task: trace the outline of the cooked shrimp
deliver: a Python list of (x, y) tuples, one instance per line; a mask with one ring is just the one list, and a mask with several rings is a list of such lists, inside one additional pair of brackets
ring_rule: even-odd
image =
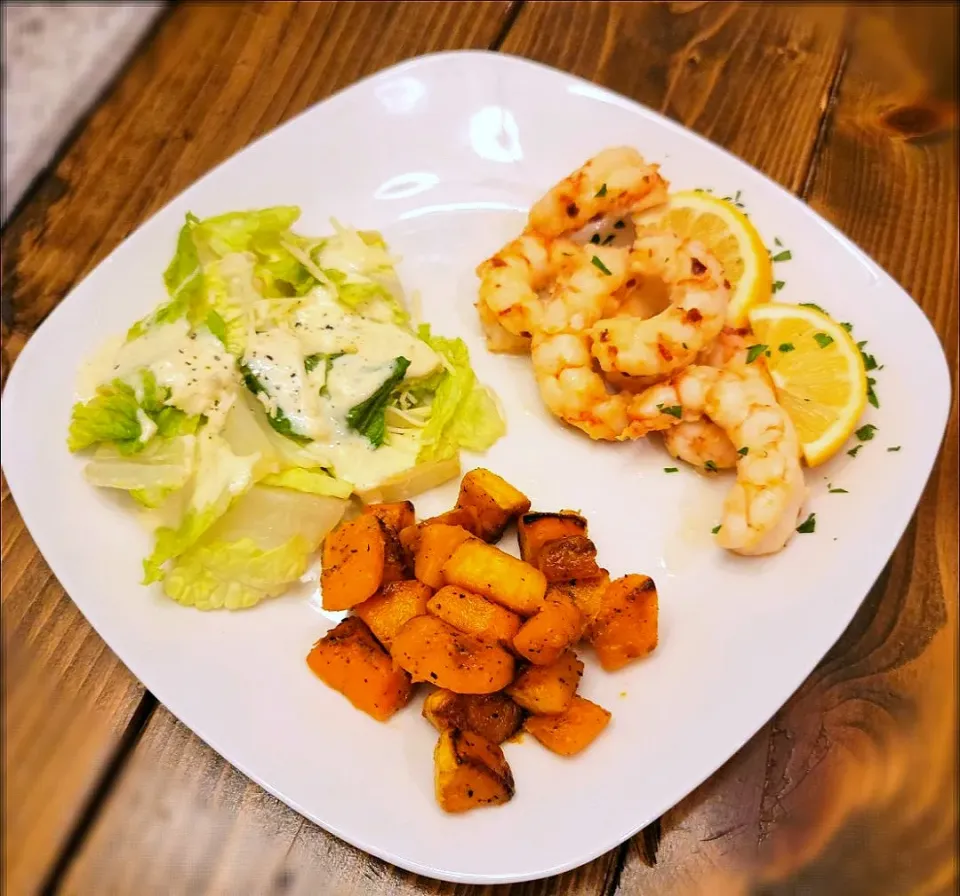
[(782, 548), (793, 534), (807, 492), (801, 467), (799, 442), (792, 421), (778, 403), (774, 392), (761, 368), (753, 365), (744, 365), (735, 369), (723, 369), (710, 392), (705, 413), (722, 428), (739, 449), (736, 481), (725, 502), (721, 526), (716, 539), (721, 546), (740, 554), (753, 555), (774, 553)]
[(526, 231), (490, 258), (480, 264), (476, 271), (481, 280), (477, 307), (481, 314), (487, 314), (489, 320), (495, 319), (510, 334), (527, 339), (538, 329), (543, 306), (539, 294), (550, 287), (559, 273), (577, 257), (580, 248), (566, 239), (555, 240), (534, 232)]
[(659, 277), (670, 289), (670, 304), (658, 314), (646, 319), (635, 317), (613, 317), (599, 320), (592, 329), (593, 353), (603, 371), (645, 377), (668, 375), (693, 363), (700, 352), (710, 345), (722, 329), (729, 297), (729, 283), (724, 280), (721, 265), (705, 247), (668, 231), (645, 230), (639, 233), (631, 253), (632, 271), (642, 277)]
[(635, 149), (627, 147), (605, 149), (589, 160), (585, 164), (551, 188), (530, 210), (528, 224), (530, 230), (554, 237), (579, 230), (593, 220), (607, 215), (637, 212), (663, 203), (666, 199), (668, 184), (659, 173), (659, 166), (648, 164)]
[(737, 450), (724, 430), (705, 417), (698, 420), (682, 422), (662, 433), (664, 445), (671, 456), (700, 469), (715, 471), (733, 469), (736, 465), (738, 458)]
[(497, 316), (483, 300), (479, 300), (476, 305), (485, 337), (487, 347), (491, 352), (524, 355), (530, 353), (530, 341), (529, 337), (516, 336), (508, 331), (500, 322)]
[[(724, 430), (705, 415), (699, 419), (683, 422), (662, 433), (664, 445), (672, 456), (695, 467), (711, 471), (733, 469), (738, 459), (737, 450)], [(747, 335), (750, 330), (725, 327), (714, 342), (698, 356), (696, 363), (719, 368), (745, 364), (747, 355)]]
[(631, 415), (632, 432), (637, 434), (670, 428), (666, 415), (682, 421), (697, 420), (704, 415), (723, 431), (736, 449), (736, 481), (725, 502), (717, 541), (721, 546), (737, 553), (751, 555), (772, 553), (781, 549), (792, 534), (806, 495), (798, 438), (790, 418), (779, 405), (774, 391), (760, 365), (743, 365), (721, 369), (699, 366), (690, 367), (639, 395)]
[(616, 440), (628, 429), (627, 408), (631, 395), (610, 391), (605, 381), (594, 369), (586, 329), (609, 310), (613, 295), (626, 278), (626, 251), (611, 248), (589, 246), (578, 251), (579, 264), (570, 268), (559, 277), (541, 315), (541, 328), (533, 335), (532, 358), (536, 378), (543, 400), (552, 413), (568, 424), (578, 427), (594, 439)]

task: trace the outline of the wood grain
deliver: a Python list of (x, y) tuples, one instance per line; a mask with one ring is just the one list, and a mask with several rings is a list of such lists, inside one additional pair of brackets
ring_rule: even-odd
[[(170, 15), (93, 115), (64, 157), (2, 234), (3, 375), (31, 333), (69, 289), (141, 222), (198, 177), (251, 140), (320, 99), (371, 72), (410, 56), (445, 48), (489, 46), (496, 38), (510, 9), (508, 3), (269, 3), (259, 4), (208, 4), (181, 6)], [(34, 892), (51, 871), (142, 703), (143, 689), (95, 634), (57, 583), (29, 537), (4, 482), (2, 496), (2, 613), (4, 644), (4, 881), (13, 893)]]
[[(946, 894), (956, 887), (957, 402), (956, 384), (944, 449), (916, 515), (899, 548), (849, 628), (814, 673), (768, 726), (718, 775), (664, 816), (656, 865), (638, 850), (630, 850), (619, 892), (814, 894)], [(858, 10), (845, 51), (845, 63), (808, 183), (810, 204), (879, 261), (918, 300), (942, 338), (954, 376), (957, 368), (957, 186), (955, 114), (955, 50), (945, 36), (956, 33), (956, 7)]]
[[(737, 8), (714, 4), (678, 12), (652, 5), (575, 3), (525, 5), (505, 41), (504, 49), (566, 68), (657, 106), (722, 143), (727, 141), (751, 163), (768, 166), (768, 172), (791, 187), (802, 183), (816, 139), (820, 112), (840, 58), (843, 11), (802, 8)], [(295, 814), (250, 783), (221, 788), (210, 782), (243, 779), (220, 758), (202, 746), (169, 713), (156, 714), (135, 752), (130, 772), (123, 776), (66, 879), (68, 891), (87, 892), (96, 881), (122, 891), (133, 868), (142, 887), (166, 887), (173, 869), (189, 861), (192, 876), (177, 879), (176, 891), (232, 892), (246, 884), (250, 866), (258, 869), (250, 884), (254, 891), (278, 887), (313, 893), (322, 885), (337, 893), (369, 893), (375, 885), (388, 892), (455, 892), (457, 888), (427, 883), (358, 852), (306, 822), (290, 835)], [(511, 888), (511, 892), (600, 894), (615, 888), (621, 855), (615, 851), (573, 874), (527, 886)], [(747, 138), (751, 120), (761, 113), (746, 85), (764, 79), (770, 96), (803, 124), (784, 142), (772, 129)], [(584, 52), (585, 43), (597, 48), (607, 33), (617, 34), (616, 51), (608, 55)], [(160, 756), (176, 756), (169, 743), (189, 743), (188, 758), (177, 764)], [(758, 48), (745, 63), (729, 50), (740, 44)], [(751, 105), (738, 108), (728, 100), (735, 90)], [(243, 862), (232, 861), (235, 839), (242, 844)], [(793, 67), (786, 71), (776, 62), (788, 51)], [(695, 64), (673, 65), (674, 58), (695, 59)], [(166, 844), (163, 851), (155, 850), (156, 837)], [(238, 814), (238, 805), (257, 807)]]

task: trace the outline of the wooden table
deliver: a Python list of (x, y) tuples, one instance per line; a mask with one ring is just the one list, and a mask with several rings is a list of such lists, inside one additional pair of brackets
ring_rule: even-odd
[[(958, 198), (956, 120), (956, 6), (863, 7), (723, 3), (463, 2), (269, 3), (177, 5), (164, 17), (5, 228), (2, 237), (3, 375), (35, 328), (70, 288), (147, 217), (217, 163), (311, 104), (373, 71), (413, 55), (451, 48), (489, 48), (536, 59), (628, 94), (725, 146), (804, 199), (882, 264), (921, 305), (945, 343), (952, 370), (957, 368)], [(646, 830), (588, 866), (545, 882), (501, 889), (517, 894), (868, 894), (872, 896), (951, 893), (957, 878), (957, 403), (955, 395), (943, 452), (912, 523), (854, 621), (798, 692), (720, 772)], [(338, 841), (263, 792), (182, 727), (106, 648), (59, 586), (33, 544), (4, 485), (2, 495), (4, 714), (4, 880), (11, 895), (41, 891), (87, 894), (402, 894), (467, 892), (401, 872)]]

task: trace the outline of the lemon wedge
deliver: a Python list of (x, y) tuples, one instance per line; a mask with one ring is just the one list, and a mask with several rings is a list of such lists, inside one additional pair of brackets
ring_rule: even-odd
[(636, 221), (640, 225), (672, 230), (683, 237), (694, 239), (704, 244), (720, 262), (731, 287), (731, 297), (727, 313), (727, 321), (732, 326), (740, 327), (745, 324), (749, 310), (757, 304), (769, 301), (772, 293), (772, 265), (768, 251), (756, 229), (749, 220), (733, 203), (698, 190), (672, 193), (666, 203), (637, 216)]
[(837, 453), (854, 430), (867, 402), (867, 377), (861, 352), (845, 328), (825, 314), (811, 306), (776, 303), (765, 303), (750, 310), (748, 317), (757, 347), (761, 346), (781, 404), (795, 425), (805, 459), (810, 466), (820, 465)]

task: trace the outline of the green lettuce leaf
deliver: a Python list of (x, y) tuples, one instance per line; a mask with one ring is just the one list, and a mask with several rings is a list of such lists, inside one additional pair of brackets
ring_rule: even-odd
[(204, 219), (196, 223), (194, 238), (203, 253), (214, 258), (221, 258), (232, 253), (261, 250), (280, 234), (288, 231), (300, 216), (300, 209), (295, 206), (278, 206), (256, 210), (228, 213)]
[(254, 468), (260, 456), (256, 453), (245, 456), (235, 454), (221, 434), (205, 432), (199, 437), (197, 453), (197, 467), (194, 476), (193, 490), (188, 507), (177, 526), (161, 526), (156, 530), (154, 550), (143, 562), (145, 584), (162, 579), (165, 564), (179, 556), (198, 541), (227, 511), (235, 498), (249, 490), (254, 482)]
[(203, 610), (248, 608), (267, 598), (279, 595), (306, 572), (313, 549), (306, 537), (296, 535), (283, 545), (264, 551), (250, 538), (231, 543), (220, 542), (197, 547), (183, 555), (165, 576), (163, 586), (166, 594), (180, 604)]
[[(439, 375), (435, 374), (428, 386), (435, 386), (430, 417), (422, 433), (422, 446), (417, 458), (418, 462), (443, 459), (454, 456), (460, 447), (475, 451), (485, 451), (505, 433), (506, 427), (492, 393), (478, 381), (470, 365), (468, 349), (462, 339), (450, 339), (432, 335), (429, 325), (421, 325), (417, 334), (445, 359), (447, 369)], [(416, 388), (424, 390), (424, 383), (419, 383)]]
[[(274, 412), (265, 414), (270, 425), (276, 432), (301, 445), (307, 444), (313, 440), (296, 432), (291, 421), (281, 409), (277, 408)], [(246, 364), (241, 364), (240, 368), (246, 387), (253, 395), (268, 394), (266, 389), (257, 377)]]
[[(141, 373), (141, 395), (130, 385), (118, 379), (98, 387), (94, 396), (86, 402), (78, 402), (73, 406), (68, 434), (68, 449), (74, 453), (102, 443), (114, 445), (123, 455), (142, 451), (155, 435), (167, 438), (196, 431), (200, 421), (200, 417), (188, 417), (182, 410), (163, 404), (169, 396), (169, 390), (158, 386), (154, 374), (146, 368)], [(141, 442), (143, 426), (142, 413), (156, 426), (156, 433)]]
[(392, 371), (382, 385), (370, 396), (350, 409), (347, 415), (347, 422), (350, 427), (366, 437), (371, 444), (378, 448), (383, 444), (386, 432), (385, 413), (387, 405), (395, 388), (403, 379), (410, 362), (406, 357), (396, 357), (392, 363)]
[(336, 478), (321, 468), (311, 469), (295, 467), (265, 476), (261, 481), (260, 485), (280, 487), (317, 495), (341, 498), (348, 498), (353, 492), (354, 488), (352, 484)]

